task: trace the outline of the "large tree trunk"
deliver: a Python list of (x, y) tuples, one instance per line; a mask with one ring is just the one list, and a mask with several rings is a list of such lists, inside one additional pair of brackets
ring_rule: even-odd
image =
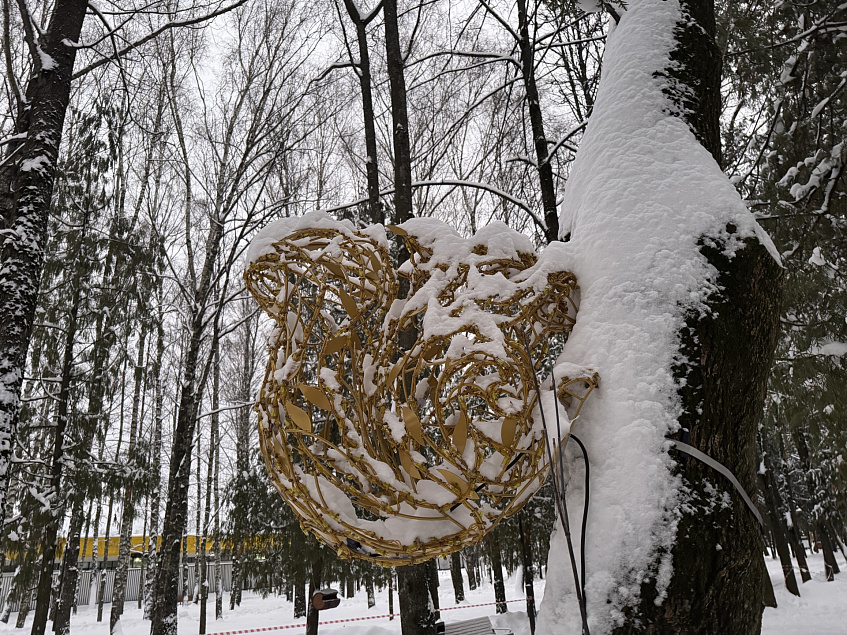
[[(756, 491), (756, 433), (763, 406), (766, 384), (778, 333), (782, 275), (780, 267), (761, 244), (749, 239), (745, 247), (729, 259), (719, 248), (703, 246), (702, 253), (718, 272), (717, 287), (722, 290), (709, 301), (710, 315), (689, 317), (687, 330), (681, 336), (686, 386), (681, 390), (683, 411), (679, 423), (690, 432), (690, 444), (729, 468), (747, 491)], [(683, 510), (672, 551), (673, 575), (664, 600), (658, 603), (649, 584), (644, 586), (642, 600), (621, 632), (641, 631), (646, 624), (649, 632), (736, 633), (756, 632), (760, 629), (766, 573), (761, 555), (761, 535), (755, 519), (734, 490), (708, 466), (686, 455), (679, 463), (680, 474), (690, 489), (689, 505)], [(680, 5), (685, 19), (677, 24), (669, 75), (677, 81), (667, 93), (700, 141), (719, 163), (721, 158), (719, 129), (721, 56), (714, 42), (715, 30), (714, 0), (681, 0)], [(710, 510), (708, 488), (716, 484), (731, 495), (732, 507)], [(730, 235), (735, 227), (726, 227)]]
[[(763, 405), (767, 376), (772, 361), (778, 328), (782, 273), (775, 261), (760, 245), (750, 243), (731, 260), (711, 248), (704, 251), (720, 273), (718, 284), (724, 289), (720, 298), (710, 304), (712, 315), (693, 321), (688, 335), (690, 371), (687, 378), (692, 389), (685, 391), (683, 403), (689, 416), (680, 417), (684, 428), (690, 429), (690, 443), (730, 469), (747, 491), (755, 491), (755, 436)], [(757, 523), (738, 495), (710, 467), (690, 457), (680, 460), (680, 472), (692, 491), (692, 500), (700, 500), (681, 517), (673, 550), (674, 575), (664, 601), (659, 607), (652, 599), (641, 603), (634, 617), (655, 624), (658, 633), (665, 629), (693, 632), (757, 632), (760, 628), (766, 574), (761, 556), (761, 536)], [(733, 506), (707, 512), (708, 498), (705, 488), (716, 482), (732, 496)], [(706, 547), (720, 544), (721, 550)]]
[(47, 31), (32, 44), (41, 53), (33, 61), (34, 69), (26, 90), (26, 105), (20, 103), (15, 132), (25, 137), (8, 145), (5, 162), (0, 167), (0, 229), (3, 234), (0, 279), (0, 328), (0, 482), (0, 518), (5, 518), (9, 470), (15, 440), (25, 359), (32, 329), (43, 262), (48, 218), (63, 127), (70, 96), (72, 74), (77, 48), (65, 43), (79, 41), (88, 3), (84, 0), (58, 0), (53, 9)]
[[(573, 221), (570, 241), (562, 253), (578, 253), (581, 299), (577, 324), (562, 353), (567, 362), (599, 368), (603, 383), (582, 411), (575, 430), (589, 450), (592, 484), (586, 557), (588, 619), (593, 631), (627, 633), (751, 633), (760, 630), (766, 577), (758, 522), (731, 483), (712, 468), (687, 454), (668, 450), (667, 436), (675, 434), (728, 468), (749, 493), (756, 487), (756, 435), (778, 331), (782, 273), (756, 223), (713, 159), (720, 156), (718, 127), (721, 56), (715, 45), (714, 5), (711, 0), (630, 0), (608, 41), (598, 97), (565, 191), (565, 204)], [(577, 624), (574, 584), (559, 531), (551, 544), (545, 607), (539, 616), (539, 630), (545, 632), (555, 623)], [(581, 462), (568, 460), (568, 469), (581, 472)], [(581, 510), (573, 509), (573, 526), (581, 519)]]
[(397, 568), (398, 584), (398, 591), (400, 603), (401, 629), (402, 635), (436, 635), (436, 618), (430, 606), (430, 575), (428, 562), (416, 565), (409, 565)]

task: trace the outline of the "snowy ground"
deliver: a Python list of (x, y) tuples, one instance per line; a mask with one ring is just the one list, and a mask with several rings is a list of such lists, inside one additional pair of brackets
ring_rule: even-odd
[[(772, 635), (804, 634), (827, 635), (842, 635), (847, 632), (847, 573), (844, 560), (839, 553), (836, 557), (842, 572), (831, 582), (825, 582), (823, 556), (819, 553), (810, 555), (808, 563), (814, 579), (800, 586), (801, 597), (797, 598), (786, 591), (781, 568), (778, 560), (767, 559), (768, 570), (774, 587), (778, 605), (778, 609), (767, 609), (764, 614), (763, 634)], [(799, 584), (800, 578), (799, 570), (794, 570)]]
[[(847, 573), (843, 572), (831, 583), (825, 583), (822, 557), (815, 553), (809, 560), (814, 579), (801, 587), (802, 598), (795, 598), (786, 591), (778, 561), (767, 560), (768, 568), (774, 585), (779, 608), (765, 610), (763, 633), (767, 635), (800, 634), (832, 635), (847, 633)], [(292, 619), (293, 606), (280, 597), (266, 598), (248, 592), (239, 609), (231, 613), (225, 601), (224, 620), (216, 622), (210, 618), (207, 631), (213, 633), (253, 628), (302, 624), (302, 619)], [(495, 616), (494, 606), (468, 607), (441, 613), (445, 622), (459, 621), (481, 616), (490, 616), (495, 626), (510, 629), (517, 635), (529, 635), (524, 601), (509, 602), (509, 614)], [(399, 617), (391, 620), (384, 618), (322, 625), (320, 635), (396, 635), (400, 633)], [(322, 619), (328, 621), (388, 614), (388, 596), (386, 590), (377, 593), (377, 605), (368, 611), (364, 592), (351, 599), (343, 599), (340, 607), (326, 613)], [(108, 604), (104, 611), (104, 623), (96, 623), (96, 607), (82, 607), (72, 621), (72, 632), (76, 635), (106, 634), (108, 630)], [(128, 603), (122, 623), (123, 635), (148, 635), (150, 623), (142, 620), (140, 611)], [(199, 606), (193, 605), (179, 607), (179, 635), (192, 635), (198, 632)], [(494, 602), (493, 587), (489, 584), (474, 591), (467, 592), (463, 606)], [(440, 602), (443, 607), (455, 606), (449, 571), (441, 571)], [(506, 582), (507, 600), (520, 600), (524, 596), (519, 579), (513, 577)], [(15, 614), (8, 624), (0, 624), (0, 635), (27, 632), (32, 623), (28, 620), (24, 631), (14, 630)], [(542, 596), (544, 588), (544, 580), (536, 580), (536, 594)], [(305, 629), (296, 627), (277, 631), (283, 633), (302, 633)], [(209, 604), (210, 613), (214, 611), (213, 597)]]

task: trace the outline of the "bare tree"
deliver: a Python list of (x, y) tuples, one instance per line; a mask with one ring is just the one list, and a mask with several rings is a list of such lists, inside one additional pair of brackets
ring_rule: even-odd
[[(2, 141), (6, 152), (0, 164), (0, 212), (2, 236), (2, 267), (0, 271), (0, 313), (9, 317), (0, 323), (0, 518), (5, 517), (10, 460), (16, 434), (25, 359), (32, 331), (39, 284), (45, 256), (44, 249), (63, 128), (74, 78), (123, 55), (164, 32), (179, 26), (200, 24), (236, 6), (221, 5), (211, 12), (188, 16), (184, 11), (162, 11), (160, 7), (145, 8), (127, 7), (123, 13), (125, 27), (135, 13), (167, 14), (171, 19), (119, 50), (114, 36), (119, 27), (113, 27), (96, 7), (92, 13), (103, 22), (105, 33), (99, 41), (108, 40), (113, 50), (74, 75), (74, 67), (79, 49), (98, 46), (80, 42), (89, 4), (88, 0), (61, 0), (45, 11), (47, 28), (42, 30), (39, 20), (22, 1), (17, 4), (22, 36), (29, 54), (25, 64), (17, 65), (13, 61), (15, 46), (11, 24), (11, 0), (3, 0), (4, 33), (3, 42), (7, 76), (13, 99), (12, 129)], [(29, 77), (23, 82), (17, 72), (23, 65)]]
[[(267, 214), (266, 194), (276, 161), (305, 133), (298, 120), (307, 102), (300, 72), (314, 43), (310, 33), (295, 32), (305, 18), (298, 5), (282, 8), (258, 3), (235, 13), (232, 26), (235, 36), (230, 52), (226, 57), (226, 68), (217, 103), (208, 103), (200, 92), (204, 116), (201, 129), (205, 143), (202, 167), (194, 165), (180, 118), (174, 117), (185, 173), (184, 242), (187, 258), (181, 292), (187, 308), (186, 334), (188, 339), (182, 363), (180, 395), (170, 460), (168, 491), (162, 534), (163, 550), (155, 581), (151, 631), (153, 635), (175, 634), (180, 552), (179, 545), (186, 526), (192, 449), (202, 390), (213, 364), (207, 339), (210, 332), (217, 332), (233, 265), (245, 246), (244, 238)], [(206, 228), (202, 252), (195, 254), (191, 231), (198, 219), (195, 215), (198, 208)], [(192, 192), (195, 184), (205, 197), (195, 202)], [(173, 113), (179, 112), (172, 92)]]

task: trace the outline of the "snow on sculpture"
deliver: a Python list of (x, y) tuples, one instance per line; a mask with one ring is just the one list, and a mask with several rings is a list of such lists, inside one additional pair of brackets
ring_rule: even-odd
[[(318, 212), (299, 218), (281, 219), (261, 232), (251, 246), (245, 278), (248, 289), (277, 325), (270, 339), (270, 357), (258, 403), (260, 445), (273, 482), (306, 528), (344, 557), (365, 558), (386, 565), (411, 564), (446, 554), (478, 541), (502, 519), (518, 511), (546, 479), (548, 461), (532, 373), (540, 371), (552, 340), (565, 338), (575, 321), (578, 287), (572, 274), (537, 254), (528, 238), (499, 223), (489, 225), (467, 241), (439, 220), (417, 218), (390, 230), (404, 239), (410, 259), (395, 271), (382, 225), (359, 229)], [(598, 380), (594, 371), (575, 367), (566, 376), (556, 377), (556, 394), (574, 418)], [(551, 380), (542, 384), (542, 399), (553, 401)], [(565, 421), (563, 441), (571, 426)]]

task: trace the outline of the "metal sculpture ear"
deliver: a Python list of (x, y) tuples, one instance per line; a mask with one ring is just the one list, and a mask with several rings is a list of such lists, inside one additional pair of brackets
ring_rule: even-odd
[[(245, 275), (246, 286), (277, 325), (270, 341), (270, 357), (257, 405), (260, 445), (273, 482), (306, 528), (344, 557), (365, 558), (386, 565), (411, 564), (446, 554), (478, 541), (502, 519), (516, 512), (545, 481), (548, 467), (532, 372), (540, 371), (551, 338), (568, 334), (576, 319), (576, 277), (540, 260), (525, 237), (498, 223), (467, 241), (440, 222), (421, 218), (391, 229), (404, 239), (411, 258), (395, 271), (382, 226), (360, 230), (315, 213), (262, 232)], [(557, 377), (555, 391), (574, 417), (598, 380), (594, 372), (577, 368), (571, 377)], [(554, 398), (550, 383), (541, 398)]]

